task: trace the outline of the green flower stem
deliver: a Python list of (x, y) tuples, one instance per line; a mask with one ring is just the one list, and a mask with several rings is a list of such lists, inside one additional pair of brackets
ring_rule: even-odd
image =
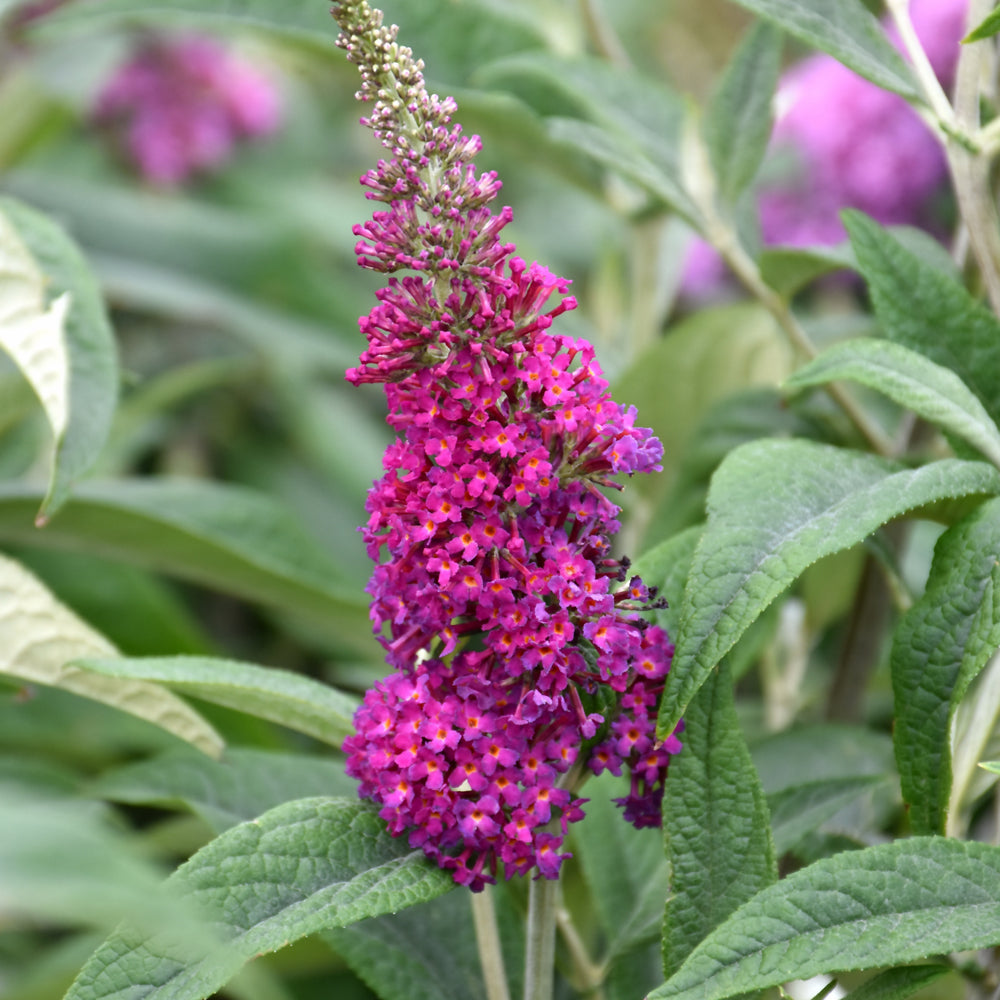
[(487, 1000), (510, 1000), (499, 934), (496, 919), (491, 886), (486, 885), (481, 892), (471, 894), (473, 915), (477, 944), (485, 987)]
[(524, 994), (524, 1000), (552, 1000), (554, 984), (555, 933), (560, 891), (559, 880), (538, 877), (529, 883), (528, 911), (527, 919)]

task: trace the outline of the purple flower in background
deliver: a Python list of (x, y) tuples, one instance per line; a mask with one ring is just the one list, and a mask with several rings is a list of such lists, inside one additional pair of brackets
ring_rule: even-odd
[(280, 107), (277, 90), (267, 77), (211, 39), (200, 36), (148, 39), (114, 75), (99, 94), (94, 111), (94, 122), (109, 129), (128, 158), (147, 180), (163, 185), (177, 185), (199, 172), (220, 167), (230, 156), (236, 143), (273, 132), (279, 123)]
[(358, 263), (377, 272), (416, 271), (416, 275), (389, 279), (372, 312), (359, 323), (369, 343), (349, 381), (384, 383), (394, 441), (384, 455), (385, 474), (369, 492), (364, 537), (376, 568), (369, 585), (372, 620), (395, 673), (368, 692), (355, 717), (356, 734), (345, 742), (349, 769), (395, 835), (404, 834), (459, 882), (478, 890), (498, 872), (558, 876), (567, 825), (583, 816), (569, 771), (631, 771), (631, 792), (621, 801), (627, 818), (639, 826), (657, 824), (668, 757), (680, 749), (678, 737), (655, 741), (656, 705), (673, 649), (666, 635), (639, 615), (651, 602), (646, 586), (609, 552), (619, 510), (603, 491), (621, 488), (614, 476), (658, 469), (663, 448), (649, 429), (635, 426), (635, 410), (615, 403), (589, 343), (549, 332), (555, 318), (575, 306), (566, 282), (537, 263), (526, 264), (500, 236), (513, 213), (488, 208), (501, 188), (495, 174), (474, 172), (480, 141), (451, 123), (455, 102), (426, 94), (421, 68), (366, 2), (355, 0), (333, 8), (343, 30), (339, 43), (362, 71), (361, 99), (376, 101), (367, 123), (393, 155), (361, 178), (370, 198), (387, 205), (356, 230)]
[[(776, 99), (779, 111), (770, 149), (772, 164), (785, 163), (782, 180), (763, 184), (759, 193), (761, 232), (764, 245), (808, 246), (837, 244), (847, 238), (838, 214), (844, 208), (860, 209), (885, 225), (913, 225), (934, 231), (933, 203), (947, 183), (947, 165), (938, 141), (903, 98), (875, 86), (823, 53), (804, 59), (785, 74)], [(967, 0), (913, 0), (910, 11), (916, 31), (944, 88), (951, 88), (963, 34)], [(712, 293), (724, 282), (725, 268), (715, 251), (699, 240), (692, 245), (682, 285), (687, 293), (697, 299)], [(890, 27), (886, 34), (899, 47), (896, 33)]]

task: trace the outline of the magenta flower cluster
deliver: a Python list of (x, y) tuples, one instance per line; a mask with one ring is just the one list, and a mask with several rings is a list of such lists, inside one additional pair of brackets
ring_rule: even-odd
[(389, 279), (370, 315), (359, 321), (369, 343), (349, 381), (385, 383), (389, 423), (398, 435), (384, 456), (385, 474), (369, 493), (364, 538), (377, 566), (369, 585), (373, 623), (395, 672), (368, 692), (355, 717), (356, 734), (345, 742), (348, 772), (360, 779), (362, 795), (376, 800), (392, 834), (405, 834), (460, 883), (477, 890), (503, 872), (558, 875), (567, 826), (583, 816), (574, 788), (582, 771), (631, 770), (631, 793), (620, 802), (637, 826), (659, 823), (664, 772), (680, 741), (655, 742), (656, 705), (673, 648), (664, 632), (641, 617), (651, 594), (609, 550), (619, 511), (604, 490), (620, 488), (613, 476), (658, 470), (663, 448), (649, 429), (635, 426), (635, 411), (613, 401), (590, 344), (551, 332), (552, 320), (575, 305), (566, 282), (536, 263), (528, 266), (500, 236), (512, 213), (488, 209), (501, 186), (493, 173), (477, 176), (472, 161), (481, 144), (450, 123), (455, 103), (426, 95), (419, 66), (364, 2), (338, 5), (333, 11), (344, 29), (340, 43), (362, 70), (361, 98), (377, 100), (368, 123), (393, 154), (362, 178), (370, 197), (389, 206), (355, 229), (359, 263), (379, 271), (415, 270), (417, 275)]
[[(912, 225), (936, 232), (935, 205), (947, 186), (947, 163), (937, 140), (904, 98), (875, 86), (826, 54), (813, 55), (796, 65), (784, 76), (777, 95), (778, 114), (769, 159), (776, 178), (763, 184), (758, 200), (763, 244), (789, 246), (832, 245), (847, 239), (838, 213), (847, 207), (861, 210), (885, 225)], [(910, 12), (914, 28), (943, 87), (950, 90), (958, 58), (968, 0), (912, 0)], [(725, 267), (716, 252), (701, 240), (691, 247), (683, 282), (686, 291), (697, 298), (713, 292), (725, 278)], [(892, 43), (901, 46), (894, 29), (886, 29)]]
[(240, 141), (272, 133), (280, 122), (280, 103), (276, 87), (266, 76), (207, 36), (185, 36), (177, 38), (151, 37), (115, 73), (98, 96), (94, 112), (95, 123), (108, 130), (130, 162), (151, 182), (166, 186), (179, 184), (197, 173), (222, 166)]

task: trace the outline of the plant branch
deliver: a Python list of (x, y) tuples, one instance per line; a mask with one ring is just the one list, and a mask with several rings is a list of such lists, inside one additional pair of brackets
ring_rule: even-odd
[[(980, 129), (979, 112), (980, 82), (990, 54), (990, 47), (982, 42), (962, 45), (957, 69), (954, 108), (949, 102), (932, 68), (913, 26), (908, 10), (908, 0), (888, 0), (888, 6), (927, 102), (937, 120), (938, 128), (934, 129), (945, 150), (962, 219), (968, 231), (970, 246), (975, 257), (990, 302), (995, 312), (1000, 315), (1000, 224), (989, 182), (989, 155), (986, 151), (998, 141), (997, 129)], [(991, 9), (991, 0), (971, 0), (967, 23), (970, 29), (978, 24)]]
[[(764, 281), (756, 264), (739, 243), (734, 233), (717, 218), (708, 218), (706, 228), (708, 237), (735, 275), (749, 292), (770, 312), (795, 349), (807, 360), (815, 358), (818, 352), (808, 335), (798, 322), (785, 299)], [(888, 456), (893, 453), (893, 442), (871, 419), (841, 383), (834, 382), (826, 385), (826, 390), (877, 454)]]
[(487, 884), (481, 892), (471, 894), (473, 915), (478, 950), (486, 992), (486, 1000), (510, 1000), (500, 939), (496, 920), (491, 887)]

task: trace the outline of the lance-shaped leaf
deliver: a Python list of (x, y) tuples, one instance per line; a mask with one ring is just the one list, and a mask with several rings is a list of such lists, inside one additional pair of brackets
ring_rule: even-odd
[(934, 266), (905, 246), (891, 233), (860, 212), (846, 211), (842, 215), (861, 273), (868, 284), (876, 316), (886, 336), (916, 351), (935, 362), (954, 371), (976, 395), (994, 420), (1000, 420), (1000, 323), (989, 309), (976, 299), (951, 275)]
[(94, 953), (67, 994), (66, 1000), (108, 1000), (134, 993), (150, 1000), (203, 1000), (219, 990), (247, 961), (323, 929), (345, 926), (365, 918), (391, 912), (440, 896), (455, 885), (449, 875), (435, 867), (420, 851), (410, 850), (404, 838), (391, 838), (372, 805), (335, 798), (311, 798), (288, 803), (224, 833), (194, 855), (171, 876), (166, 885), (206, 913), (217, 941), (199, 943), (162, 935), (147, 936), (127, 926), (118, 930)]
[(353, 732), (352, 717), (358, 702), (341, 692), (306, 676), (285, 670), (212, 657), (180, 656), (101, 659), (89, 658), (76, 661), (75, 665), (105, 676), (155, 682), (173, 690), (272, 721), (339, 747), (345, 738)]
[(859, 543), (880, 526), (916, 508), (952, 498), (990, 495), (1000, 492), (1000, 473), (989, 464), (948, 459), (912, 470), (879, 457), (806, 441), (765, 440), (744, 445), (730, 453), (716, 472), (708, 496), (708, 523), (696, 550), (687, 583), (673, 662), (661, 703), (658, 730), (662, 735), (672, 731), (692, 696), (714, 667), (754, 620), (810, 565), (820, 558)]
[(0, 198), (0, 288), (0, 348), (9, 353), (33, 387), (43, 405), (56, 444), (49, 485), (37, 516), (41, 524), (67, 499), (72, 485), (93, 465), (107, 437), (117, 397), (118, 381), (116, 347), (97, 284), (80, 252), (64, 231), (47, 217), (14, 200)]
[(36, 578), (15, 561), (0, 555), (0, 674), (18, 680), (55, 687), (107, 704), (153, 723), (208, 754), (219, 755), (224, 742), (207, 721), (182, 700), (158, 685), (135, 680), (113, 678), (93, 673), (72, 665), (71, 661), (84, 656), (114, 657), (116, 651), (108, 642), (57, 600)]
[(780, 71), (781, 34), (769, 24), (760, 21), (751, 31), (727, 67), (707, 109), (703, 130), (715, 178), (717, 191), (727, 204), (733, 204), (753, 181), (763, 160), (770, 136), (773, 121), (772, 102)]
[(934, 362), (904, 345), (872, 338), (854, 338), (834, 346), (794, 374), (784, 385), (790, 389), (817, 385), (836, 380), (852, 380), (876, 389), (928, 421), (965, 439), (996, 465), (1000, 467), (1000, 431), (979, 400), (955, 372)]
[(824, 973), (880, 967), (909, 962), (940, 954), (994, 946), (1000, 939), (1000, 848), (938, 837), (917, 837), (845, 853), (816, 862), (763, 890), (705, 939), (671, 978), (651, 994), (648, 1000), (716, 1000)]
[(775, 24), (793, 36), (828, 53), (862, 76), (881, 87), (893, 91), (910, 100), (922, 101), (922, 96), (909, 68), (887, 38), (877, 20), (860, 0), (735, 0), (742, 6)]
[(85, 551), (133, 563), (265, 603), (309, 619), (340, 643), (364, 655), (372, 656), (371, 629), (363, 596), (347, 588), (335, 564), (282, 507), (263, 495), (241, 487), (194, 480), (163, 479), (155, 480), (125, 480), (84, 484), (42, 533), (34, 529), (30, 517), (38, 492), (18, 484), (0, 485), (0, 540)]
[(911, 825), (917, 833), (944, 832), (952, 777), (950, 733), (954, 713), (968, 686), (1000, 645), (1000, 568), (997, 564), (997, 553), (1000, 549), (1000, 500), (989, 500), (944, 533), (937, 542), (925, 592), (900, 621), (894, 636), (891, 663), (895, 705), (894, 742), (904, 800), (909, 804)]
[(170, 751), (150, 759), (128, 764), (104, 774), (87, 788), (88, 793), (97, 798), (137, 805), (186, 808), (200, 816), (216, 834), (293, 799), (324, 795), (350, 798), (357, 793), (357, 781), (345, 774), (342, 760), (230, 747), (218, 761), (187, 750)]
[(693, 949), (738, 907), (778, 877), (767, 803), (736, 715), (731, 674), (724, 663), (704, 684), (685, 712), (684, 750), (671, 762), (663, 803), (665, 847), (670, 867), (670, 888), (663, 925), (663, 963), (668, 975), (678, 969)]

